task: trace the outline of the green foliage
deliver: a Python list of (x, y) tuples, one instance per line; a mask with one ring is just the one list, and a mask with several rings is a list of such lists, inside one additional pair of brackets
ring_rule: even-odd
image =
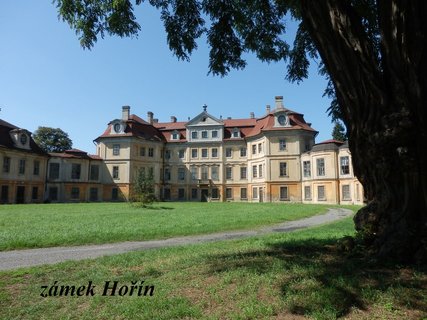
[(150, 204), (151, 204), (157, 200), (155, 194), (154, 185), (155, 187), (153, 175), (152, 170), (146, 175), (145, 170), (139, 169), (136, 174), (132, 188), (132, 194), (130, 198), (131, 203), (145, 207)]
[(68, 134), (59, 128), (42, 127), (40, 125), (33, 135), (34, 141), (46, 152), (62, 152), (68, 150), (72, 148), (72, 141), (69, 137)]
[(332, 138), (335, 140), (342, 141), (346, 141), (347, 139), (346, 133), (344, 127), (340, 121), (335, 121), (335, 124), (332, 133)]
[[(330, 80), (323, 62), (319, 60), (317, 48), (303, 21), (300, 1), (290, 0), (275, 1), (267, 0), (248, 1), (244, 0), (227, 1), (205, 0), (136, 0), (135, 5), (141, 5), (146, 2), (160, 10), (167, 36), (167, 41), (170, 49), (179, 59), (188, 60), (193, 51), (197, 48), (197, 40), (205, 34), (210, 47), (209, 60), (209, 72), (223, 77), (232, 69), (243, 69), (247, 64), (243, 57), (245, 53), (253, 53), (262, 61), (288, 61), (286, 78), (290, 81), (300, 82), (309, 76), (310, 58), (318, 61), (318, 71)], [(130, 0), (53, 0), (57, 7), (59, 15), (78, 34), (82, 47), (89, 49), (93, 47), (99, 37), (103, 38), (105, 34), (126, 37), (137, 36), (141, 28), (136, 19), (133, 6)], [(380, 35), (378, 21), (378, 11), (375, 0), (354, 0), (345, 2), (347, 10), (359, 18), (367, 40), (371, 43), (378, 61), (380, 61)], [(332, 81), (329, 82), (324, 94), (332, 99), (329, 111), (333, 121), (344, 118), (335, 96), (335, 88)], [(300, 21), (294, 40), (286, 34), (286, 22), (290, 19)], [(318, 5), (314, 2), (310, 4), (313, 8)]]

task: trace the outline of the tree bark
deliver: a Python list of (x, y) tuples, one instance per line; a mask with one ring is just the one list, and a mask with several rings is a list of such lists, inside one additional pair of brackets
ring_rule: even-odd
[(369, 249), (380, 257), (402, 262), (414, 261), (427, 262), (427, 112), (426, 90), (427, 28), (427, 2), (422, 0), (413, 1), (393, 0), (377, 1), (377, 12), (381, 34), (381, 54), (368, 38), (362, 23), (362, 19), (348, 1), (332, 0), (316, 1), (302, 0), (303, 22), (311, 35), (334, 83), (339, 104), (342, 110), (349, 135), (349, 143), (355, 173), (363, 185), (368, 204), (357, 213), (354, 219), (358, 234), (362, 236)]

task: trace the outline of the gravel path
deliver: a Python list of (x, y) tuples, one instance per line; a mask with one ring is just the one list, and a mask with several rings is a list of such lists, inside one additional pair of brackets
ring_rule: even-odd
[(142, 250), (208, 242), (250, 237), (275, 232), (286, 232), (318, 225), (334, 221), (348, 216), (353, 213), (351, 210), (339, 208), (330, 209), (326, 214), (311, 217), (295, 221), (287, 222), (272, 226), (259, 228), (255, 230), (235, 231), (229, 231), (203, 235), (179, 237), (162, 240), (140, 241), (134, 241), (96, 245), (89, 245), (69, 247), (58, 247), (10, 251), (0, 252), (0, 270), (9, 270), (24, 267), (28, 267), (46, 264), (53, 264), (68, 260), (79, 260), (117, 254), (137, 250)]

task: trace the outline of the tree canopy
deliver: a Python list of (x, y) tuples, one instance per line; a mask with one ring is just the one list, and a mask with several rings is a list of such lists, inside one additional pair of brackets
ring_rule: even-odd
[[(252, 52), (262, 61), (285, 61), (287, 65), (286, 79), (298, 82), (307, 77), (310, 58), (319, 58), (319, 71), (329, 79), (325, 94), (333, 98), (330, 111), (334, 119), (341, 119), (346, 126), (353, 159), (354, 172), (363, 185), (368, 204), (358, 212), (355, 218), (356, 228), (365, 245), (381, 257), (399, 260), (427, 260), (427, 153), (424, 148), (427, 137), (426, 65), (427, 39), (427, 1), (421, 0), (249, 0), (148, 0), (149, 4), (160, 10), (170, 48), (179, 59), (188, 59), (197, 46), (197, 40), (205, 33), (210, 50), (209, 72), (223, 76), (231, 70), (245, 68), (244, 52)], [(99, 38), (105, 35), (134, 36), (141, 30), (134, 12), (133, 3), (129, 0), (55, 0), (60, 16), (77, 32), (83, 48), (91, 48)], [(293, 19), (299, 22), (295, 38), (290, 40), (286, 32), (286, 19)], [(144, 0), (135, 0), (135, 5), (141, 5)]]
[(347, 139), (345, 129), (341, 122), (337, 120), (337, 121), (333, 122), (335, 123), (334, 126), (332, 133), (332, 137), (334, 140), (341, 141), (346, 141)]
[(59, 128), (55, 128), (45, 127), (39, 126), (37, 130), (33, 134), (34, 141), (46, 152), (50, 153), (51, 152), (62, 152), (68, 150), (72, 148), (72, 141), (69, 137), (68, 134)]

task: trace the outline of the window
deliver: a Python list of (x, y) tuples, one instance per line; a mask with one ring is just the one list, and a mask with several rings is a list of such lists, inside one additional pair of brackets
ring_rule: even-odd
[(178, 180), (183, 181), (185, 180), (185, 168), (181, 167), (179, 167), (178, 170)]
[(32, 190), (32, 200), (37, 200), (38, 198), (38, 187), (33, 187)]
[(179, 159), (183, 159), (185, 156), (185, 151), (186, 150), (182, 149), (178, 151), (178, 155)]
[(53, 180), (55, 179), (59, 179), (59, 172), (60, 164), (58, 163), (50, 163), (49, 166), (49, 178)]
[(280, 177), (284, 177), (287, 176), (287, 163), (285, 162), (280, 162), (279, 169), (279, 171)]
[(191, 134), (191, 138), (193, 139), (197, 139), (198, 138), (198, 134), (197, 131), (192, 131)]
[(81, 165), (79, 164), (72, 163), (74, 164), (72, 164), (71, 179), (80, 179), (81, 171)]
[(247, 167), (240, 167), (240, 179), (242, 180), (246, 180), (247, 178)]
[(49, 199), (52, 201), (57, 201), (58, 199), (58, 188), (56, 187), (50, 187), (49, 190)]
[(118, 200), (118, 194), (119, 196), (118, 188), (114, 188), (112, 189), (111, 198), (113, 201)]
[(311, 200), (312, 196), (311, 195), (311, 187), (309, 186), (305, 186), (304, 189), (304, 199), (307, 200)]
[(240, 136), (240, 132), (238, 128), (234, 128), (232, 133), (232, 137), (235, 138), (239, 138)]
[(211, 169), (211, 176), (212, 180), (217, 181), (219, 180), (219, 166), (212, 166)]
[(167, 181), (171, 180), (171, 173), (170, 168), (164, 168), (164, 180)]
[(324, 176), (325, 174), (325, 165), (324, 158), (318, 158), (320, 159), (316, 159), (317, 169), (317, 175), (320, 176)]
[(150, 157), (154, 157), (154, 148), (148, 148), (148, 156)]
[(241, 149), (240, 147), (240, 157), (246, 157), (247, 155), (247, 151), (246, 147), (242, 147)]
[(71, 189), (71, 199), (74, 200), (78, 200), (79, 198), (80, 193), (80, 189), (78, 187), (74, 187), (72, 188)]
[(240, 191), (240, 198), (243, 199), (247, 199), (247, 188), (241, 188)]
[(318, 200), (326, 200), (325, 197), (325, 187), (323, 186), (319, 186), (317, 187), (318, 195)]
[(202, 134), (202, 138), (204, 139), (208, 138), (208, 131), (202, 131), (201, 134)]
[(231, 178), (232, 180), (232, 167), (226, 167), (226, 179), (230, 180)]
[(216, 148), (212, 148), (211, 150), (211, 154), (212, 158), (217, 158), (218, 156), (218, 149)]
[(258, 146), (258, 153), (261, 153), (262, 151), (262, 143), (259, 143)]
[(173, 132), (171, 135), (171, 139), (174, 140), (179, 140), (179, 133), (177, 132)]
[(4, 157), (3, 160), (3, 172), (5, 173), (9, 173), (10, 171), (10, 164), (11, 158), (9, 157)]
[(257, 187), (253, 187), (252, 190), (252, 198), (254, 199), (258, 199), (258, 189)]
[(145, 157), (146, 153), (146, 148), (144, 147), (140, 147), (140, 155), (141, 157)]
[(252, 145), (252, 154), (255, 155), (256, 153), (256, 145), (254, 145), (256, 144)]
[(255, 165), (253, 166), (252, 167), (252, 176), (253, 178), (257, 178), (257, 166)]
[(90, 189), (90, 201), (97, 201), (98, 199), (98, 188), (93, 187), (91, 188)]
[(347, 156), (342, 156), (344, 157), (340, 157), (340, 169), (341, 175), (346, 175), (350, 173), (349, 164), (349, 157)]
[(91, 165), (90, 168), (90, 180), (95, 181), (99, 180), (99, 165)]
[(183, 188), (179, 188), (178, 191), (178, 199), (180, 200), (184, 200), (185, 198), (185, 189)]
[(213, 130), (212, 133), (212, 138), (217, 138), (218, 136), (218, 131), (217, 130)]
[(191, 199), (198, 199), (198, 189), (194, 188), (192, 188), (191, 191)]
[(204, 148), (200, 151), (202, 151), (202, 158), (207, 158), (208, 156), (208, 149), (206, 148)]
[(261, 163), (258, 167), (258, 176), (259, 178), (263, 177), (263, 167)]
[(40, 172), (40, 161), (36, 160), (34, 160), (33, 167), (33, 175), (34, 175), (38, 176)]
[(148, 170), (149, 177), (154, 178), (154, 168), (153, 167), (149, 167)]
[(310, 161), (303, 161), (303, 173), (304, 177), (310, 177), (311, 175), (311, 165)]
[(165, 159), (168, 160), (171, 158), (171, 154), (170, 150), (165, 150)]
[(19, 169), (18, 173), (21, 174), (25, 174), (25, 170), (26, 160), (24, 159), (20, 159), (19, 162)]
[(213, 188), (212, 191), (211, 196), (212, 194), (212, 199), (218, 199), (219, 197), (219, 192), (218, 188)]
[(206, 166), (202, 166), (201, 169), (201, 179), (204, 180), (208, 180), (208, 167)]
[(351, 200), (350, 189), (350, 185), (342, 185), (342, 199), (346, 201)]
[(230, 148), (226, 148), (226, 157), (228, 158), (232, 157), (232, 149)]
[(113, 147), (113, 155), (116, 156), (120, 155), (120, 145), (118, 144), (114, 144)]
[(191, 149), (191, 154), (192, 158), (197, 158), (198, 154), (197, 156), (198, 150), (196, 149)]
[(288, 189), (288, 187), (286, 186), (281, 186), (280, 189), (280, 200), (289, 200)]
[(7, 203), (8, 201), (8, 199), (9, 189), (7, 185), (3, 185), (1, 188), (1, 203)]
[(279, 142), (279, 150), (281, 151), (285, 151), (286, 149), (286, 140), (284, 139), (280, 139)]
[(226, 199), (232, 199), (233, 197), (233, 189), (231, 188), (226, 188)]
[(112, 170), (112, 174), (113, 178), (114, 179), (118, 180), (119, 178), (119, 166), (113, 166)]
[(166, 188), (162, 191), (164, 191), (164, 200), (170, 200), (171, 198), (171, 190), (168, 188)]
[(190, 169), (191, 173), (191, 176), (192, 180), (197, 180), (198, 178), (198, 168), (194, 166), (193, 165)]

